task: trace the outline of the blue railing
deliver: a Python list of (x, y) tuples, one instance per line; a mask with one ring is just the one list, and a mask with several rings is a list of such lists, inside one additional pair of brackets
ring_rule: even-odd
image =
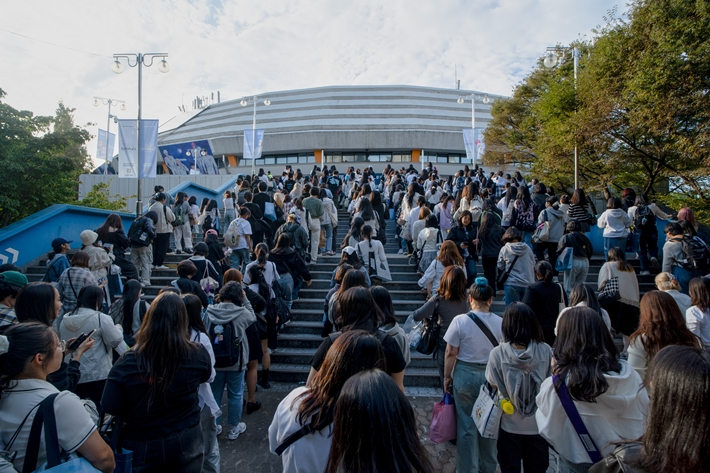
[[(135, 218), (134, 214), (125, 213), (65, 204), (56, 204), (10, 225), (0, 230), (0, 263), (12, 263), (21, 267), (31, 262), (45, 253), (51, 250), (51, 243), (53, 239), (61, 237), (72, 241), (71, 248), (81, 248), (81, 243), (79, 236), (81, 232), (87, 229), (94, 230), (103, 224), (108, 215), (115, 213), (121, 217), (125, 231), (129, 228)], [(185, 181), (168, 191), (172, 196), (181, 191), (197, 196), (199, 203), (202, 198), (206, 197), (217, 200), (219, 206), (222, 206), (222, 195), (224, 191), (233, 187), (236, 177), (214, 190), (189, 181)], [(148, 205), (144, 205), (144, 211), (148, 211)]]

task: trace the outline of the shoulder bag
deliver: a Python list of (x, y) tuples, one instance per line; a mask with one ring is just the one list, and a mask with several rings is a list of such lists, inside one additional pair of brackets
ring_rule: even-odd
[(513, 268), (519, 257), (519, 255), (516, 255), (513, 260), (510, 266), (507, 270), (503, 272), (498, 275), (497, 283), (497, 287), (499, 290), (503, 290), (504, 288), (505, 283), (507, 280)]
[(205, 258), (205, 267), (202, 278), (199, 283), (201, 288), (208, 294), (213, 290), (211, 289), (216, 289), (219, 287), (219, 283), (213, 278), (209, 275), (209, 261)]
[(438, 309), (439, 305), (439, 297), (437, 294), (434, 312), (431, 316), (425, 319), (421, 338), (416, 347), (416, 350), (420, 353), (427, 355), (433, 355), (438, 344), (438, 339), (441, 328), (439, 321)]
[(604, 286), (598, 295), (598, 300), (600, 305), (604, 306), (621, 299), (619, 291), (619, 280), (617, 276), (614, 276), (607, 280)]
[(563, 407), (584, 448), (587, 452), (590, 458), (592, 463), (596, 463), (602, 460), (601, 454), (593, 439), (589, 433), (573, 401), (569, 395), (567, 387), (563, 379), (561, 381), (558, 375), (553, 375), (553, 385)]

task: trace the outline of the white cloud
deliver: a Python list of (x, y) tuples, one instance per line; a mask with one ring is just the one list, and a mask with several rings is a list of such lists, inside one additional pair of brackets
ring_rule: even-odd
[[(168, 52), (171, 72), (163, 75), (155, 67), (143, 69), (143, 117), (166, 121), (179, 114), (177, 107), (184, 102), (188, 109), (194, 96), (220, 90), (224, 101), (248, 94), (338, 84), (407, 84), (449, 88), (454, 86), (454, 63), (463, 87), (507, 96), (549, 46), (566, 43), (589, 34), (612, 6), (624, 7), (620, 0), (441, 0), (364, 0), (349, 2), (330, 0), (271, 0), (257, 3), (252, 0), (124, 0), (117, 2), (98, 0), (24, 0), (20, 2), (1, 0), (4, 21), (0, 28), (0, 87), (8, 93), (6, 101), (15, 107), (46, 115), (52, 115), (60, 99), (75, 110), (76, 123), (94, 122), (91, 133), (106, 126), (106, 107), (92, 107), (93, 95), (127, 100), (128, 109), (117, 114), (125, 119), (137, 116), (137, 70), (128, 66), (122, 75), (115, 75), (109, 69), (113, 52)], [(10, 34), (7, 30), (51, 43), (97, 54), (78, 52)], [(87, 146), (92, 156), (96, 151), (95, 139)]]

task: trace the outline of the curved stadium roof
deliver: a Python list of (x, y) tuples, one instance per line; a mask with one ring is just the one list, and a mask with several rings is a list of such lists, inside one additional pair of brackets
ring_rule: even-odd
[[(259, 96), (270, 98), (271, 106), (257, 105), (257, 128), (265, 128), (264, 153), (312, 151), (317, 149), (336, 150), (392, 150), (396, 149), (463, 150), (462, 128), (471, 128), (471, 101), (457, 104), (457, 97), (475, 92), (462, 90), (411, 86), (330, 86), (316, 88), (265, 93)], [(251, 129), (253, 109), (251, 105), (243, 107), (238, 99), (211, 105), (177, 128), (161, 133), (159, 137), (160, 146), (205, 139), (209, 140), (214, 154), (242, 155), (242, 131)], [(490, 104), (476, 102), (476, 128), (485, 127), (490, 119)], [(492, 101), (499, 96), (488, 94)]]

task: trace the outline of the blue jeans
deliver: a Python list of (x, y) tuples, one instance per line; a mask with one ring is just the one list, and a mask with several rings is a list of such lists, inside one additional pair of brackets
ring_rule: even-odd
[(531, 231), (522, 231), (523, 239), (526, 244), (532, 249), (532, 238), (533, 232)]
[(617, 247), (621, 249), (624, 253), (626, 249), (627, 237), (614, 238), (610, 238), (604, 237), (604, 243), (605, 261), (608, 261), (608, 253), (611, 247)]
[(248, 248), (243, 248), (241, 249), (233, 250), (230, 256), (230, 266), (235, 269), (239, 270), (243, 274), (245, 270), (246, 265), (250, 262), (250, 256)]
[(320, 229), (325, 231), (325, 246), (322, 250), (321, 253), (323, 253), (327, 251), (331, 248), (333, 233), (333, 228), (332, 224), (322, 224)]
[(497, 465), (497, 440), (482, 438), (471, 416), (474, 404), (478, 397), (481, 385), (486, 381), (485, 374), (486, 364), (478, 364), (468, 363), (457, 360), (453, 372), (453, 392), (457, 418), (457, 432), (456, 471), (460, 473), (495, 473)]
[(234, 219), (236, 219), (236, 211), (233, 209), (225, 209), (224, 214), (224, 223), (223, 228), (226, 230)]
[[(477, 268), (475, 259), (470, 257), (465, 260), (466, 273), (467, 279), (467, 286), (470, 287), (473, 283), (477, 275)], [(489, 281), (489, 285), (491, 284)]]
[(681, 287), (680, 292), (687, 295), (689, 294), (689, 283), (692, 278), (703, 276), (703, 271), (697, 270), (692, 271), (678, 266), (673, 265), (671, 271), (673, 275), (679, 283)]
[(518, 302), (522, 301), (526, 290), (526, 287), (504, 284), (504, 301), (506, 306), (514, 302)]
[(292, 297), (294, 290), (294, 281), (292, 276), (289, 272), (284, 274), (280, 275), (279, 283), (283, 290), (284, 294), (284, 298), (286, 301), (290, 311), (292, 304)]
[[(227, 400), (228, 410), (227, 423), (230, 427), (235, 426), (241, 422), (244, 385), (245, 370), (243, 371), (216, 371), (216, 375), (214, 380), (211, 384), (211, 388), (216, 401), (221, 406), (222, 395), (226, 384), (227, 392)], [(216, 424), (220, 425), (223, 417), (219, 416), (216, 420)]]

